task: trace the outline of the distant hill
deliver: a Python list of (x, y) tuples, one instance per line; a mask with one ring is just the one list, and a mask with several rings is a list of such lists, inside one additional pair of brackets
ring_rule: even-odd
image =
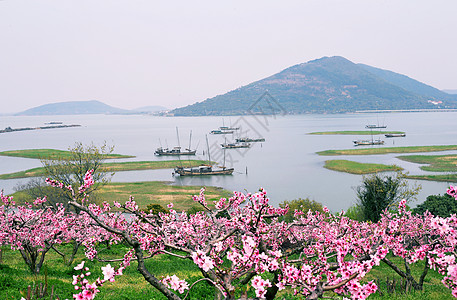
[(154, 112), (167, 111), (168, 109), (168, 108), (161, 106), (144, 106), (146, 107), (142, 107), (134, 109), (131, 111), (140, 112)]
[(17, 115), (63, 115), (86, 114), (117, 114), (132, 113), (128, 110), (125, 110), (118, 108), (113, 107), (96, 100), (90, 101), (79, 101), (63, 102), (41, 105), (16, 114)]
[(194, 104), (171, 111), (175, 115), (224, 115), (260, 113), (259, 98), (267, 92), (270, 98), (269, 105), (273, 103), (288, 113), (330, 113), (353, 112), (359, 110), (379, 110), (457, 108), (457, 96), (450, 95), (403, 75), (361, 64), (356, 64), (342, 57), (336, 56), (334, 57), (326, 57), (293, 66), (269, 77), (252, 83), (222, 95), (216, 96)]

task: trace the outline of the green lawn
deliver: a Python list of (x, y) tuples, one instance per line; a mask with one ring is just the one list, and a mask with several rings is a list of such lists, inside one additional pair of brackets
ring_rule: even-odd
[[(124, 171), (141, 170), (164, 169), (169, 169), (173, 168), (177, 166), (189, 167), (196, 166), (207, 163), (207, 161), (201, 160), (171, 160), (169, 161), (150, 161), (128, 162), (106, 163), (102, 164), (102, 170), (108, 172), (117, 172)], [(42, 166), (37, 168), (29, 169), (28, 170), (5, 174), (0, 174), (0, 179), (13, 179), (18, 178), (37, 177), (45, 175), (45, 170)]]
[(427, 166), (421, 166), (420, 168), (425, 171), (442, 172), (457, 172), (457, 155), (453, 154), (454, 155), (416, 155), (398, 156), (399, 159), (410, 162), (421, 164), (427, 164)]
[[(26, 149), (24, 150), (16, 150), (6, 151), (0, 152), (0, 155), (4, 156), (19, 157), (35, 159), (52, 159), (50, 160), (59, 159), (63, 159), (70, 158), (70, 151), (53, 149)], [(104, 158), (108, 159), (125, 158), (131, 158), (135, 156), (115, 154), (109, 154)]]
[(427, 152), (444, 151), (453, 150), (457, 150), (457, 145), (438, 145), (434, 146), (419, 146), (397, 147), (379, 147), (375, 148), (355, 149), (332, 150), (328, 150), (317, 152), (318, 155), (334, 156), (339, 155), (375, 155), (393, 153), (408, 153)]
[(367, 174), (380, 172), (391, 171), (399, 171), (403, 169), (399, 166), (393, 165), (388, 165), (372, 163), (362, 163), (346, 160), (326, 160), (324, 166), (325, 168), (337, 171), (349, 173), (354, 174)]
[(372, 135), (391, 134), (402, 134), (406, 132), (398, 131), (372, 131), (367, 130), (363, 131), (334, 131), (316, 132), (312, 132), (308, 134), (315, 135)]

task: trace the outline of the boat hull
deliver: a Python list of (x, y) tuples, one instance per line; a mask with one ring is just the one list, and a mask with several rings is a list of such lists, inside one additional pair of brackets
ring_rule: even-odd
[(167, 152), (155, 151), (154, 154), (160, 156), (174, 156), (191, 155), (196, 155), (196, 149), (195, 151), (177, 152)]
[(234, 168), (227, 168), (219, 170), (205, 170), (203, 171), (196, 169), (197, 170), (191, 169), (178, 168), (180, 167), (174, 169), (175, 174), (177, 174), (181, 176), (201, 176), (222, 175), (230, 175), (234, 172)]
[(353, 145), (357, 146), (374, 145), (383, 145), (384, 143), (384, 141), (380, 140), (373, 140), (375, 141), (367, 140), (357, 140), (352, 142), (355, 144)]

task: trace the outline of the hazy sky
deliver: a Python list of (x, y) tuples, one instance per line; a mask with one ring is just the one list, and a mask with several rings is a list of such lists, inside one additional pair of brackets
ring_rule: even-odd
[(289, 66), (326, 56), (340, 55), (357, 63), (363, 63), (401, 73), (440, 89), (457, 89), (457, 0), (301, 0), (297, 1), (237, 0), (180, 1), (96, 0), (0, 0), (0, 99), (2, 106), (0, 113), (16, 112), (47, 103), (95, 99), (117, 107), (129, 109), (149, 105), (160, 105), (172, 108), (189, 104), (226, 92), (276, 73)]

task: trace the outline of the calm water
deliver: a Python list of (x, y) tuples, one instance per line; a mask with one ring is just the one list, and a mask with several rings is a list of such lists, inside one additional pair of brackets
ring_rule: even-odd
[[(265, 188), (274, 204), (300, 197), (308, 197), (324, 204), (334, 211), (346, 209), (355, 202), (354, 188), (361, 183), (362, 176), (336, 172), (322, 168), (326, 159), (342, 159), (400, 165), (412, 174), (424, 174), (416, 164), (407, 163), (395, 158), (399, 154), (370, 156), (332, 157), (317, 156), (316, 151), (353, 148), (352, 140), (368, 138), (363, 136), (329, 136), (307, 135), (310, 131), (363, 130), (366, 124), (387, 124), (387, 130), (398, 130), (407, 132), (406, 138), (385, 139), (387, 146), (401, 146), (457, 144), (457, 112), (420, 113), (364, 114), (237, 117), (172, 117), (100, 115), (11, 117), (0, 117), (0, 129), (9, 126), (13, 128), (39, 126), (51, 121), (60, 121), (66, 124), (81, 124), (83, 127), (73, 128), (29, 131), (0, 134), (0, 151), (22, 149), (45, 148), (66, 149), (77, 141), (100, 144), (104, 141), (115, 146), (115, 153), (136, 155), (132, 160), (166, 160), (171, 158), (153, 156), (154, 150), (161, 145), (171, 147), (177, 145), (176, 125), (179, 129), (181, 146), (188, 147), (190, 130), (192, 130), (192, 148), (198, 148), (198, 158), (206, 159), (206, 147), (205, 134), (223, 125), (241, 126), (245, 136), (266, 138), (266, 142), (254, 144), (250, 149), (226, 150), (226, 165), (234, 167), (236, 171), (233, 176), (216, 176), (204, 178), (186, 178), (172, 177), (171, 170), (118, 172), (112, 181), (145, 181), (158, 180), (169, 181), (179, 185), (214, 185), (233, 190), (254, 192), (261, 187)], [(0, 156), (0, 173), (8, 173), (41, 166), (40, 162), (35, 160)], [(429, 194), (442, 194), (450, 184), (421, 181), (422, 190), (418, 198), (419, 204)], [(223, 153), (219, 145), (224, 142), (224, 135), (208, 135), (211, 159), (223, 163)], [(10, 194), (16, 185), (29, 179), (0, 180), (0, 187)], [(238, 136), (226, 135), (228, 142)]]

